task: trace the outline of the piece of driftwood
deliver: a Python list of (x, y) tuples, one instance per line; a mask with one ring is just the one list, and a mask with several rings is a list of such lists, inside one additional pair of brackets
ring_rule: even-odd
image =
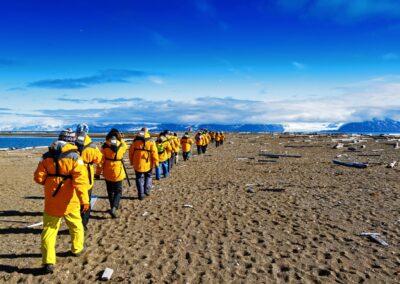
[(382, 155), (378, 154), (358, 154), (357, 156), (372, 157), (379, 157)]
[(365, 236), (369, 238), (371, 240), (378, 243), (383, 246), (388, 246), (389, 244), (378, 236), (380, 235), (379, 233), (371, 232), (364, 232), (359, 235), (364, 236)]
[(344, 147), (344, 144), (343, 143), (339, 143), (335, 145), (334, 144), (333, 149), (339, 149)]
[(333, 163), (339, 165), (347, 166), (348, 167), (363, 168), (367, 168), (368, 166), (368, 164), (356, 162), (347, 162), (336, 160), (332, 160)]
[(394, 161), (390, 163), (387, 165), (387, 168), (394, 168), (397, 163), (397, 161)]
[(183, 207), (186, 208), (193, 208), (193, 205), (188, 204), (184, 204)]
[(33, 225), (26, 226), (26, 228), (31, 228), (43, 225), (43, 222), (38, 222), (40, 223), (31, 224)]
[(106, 268), (103, 273), (101, 277), (101, 278), (102, 281), (106, 281), (110, 280), (113, 273), (113, 269), (109, 268)]
[(258, 154), (261, 156), (265, 156), (271, 158), (290, 157), (288, 158), (299, 158), (303, 157), (301, 155), (293, 154), (276, 154), (270, 153), (266, 153), (264, 154)]

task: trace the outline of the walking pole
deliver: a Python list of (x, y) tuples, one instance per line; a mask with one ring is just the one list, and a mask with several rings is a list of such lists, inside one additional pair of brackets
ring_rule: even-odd
[(129, 187), (131, 186), (130, 180), (126, 169), (125, 164), (123, 160), (121, 160), (123, 166), (126, 176)]

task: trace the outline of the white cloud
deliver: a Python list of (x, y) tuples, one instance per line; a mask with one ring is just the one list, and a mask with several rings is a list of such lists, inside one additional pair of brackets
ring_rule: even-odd
[(305, 64), (295, 61), (293, 62), (292, 63), (292, 67), (293, 65), (296, 69), (300, 70), (303, 70), (307, 68), (307, 66)]
[[(68, 108), (38, 110), (32, 114), (13, 114), (14, 110), (10, 109), (0, 114), (0, 124), (3, 130), (17, 126), (44, 124), (56, 126), (64, 124), (73, 124), (86, 121), (92, 124), (103, 123), (155, 122), (192, 124), (205, 123), (223, 123), (227, 124), (240, 123), (282, 123), (292, 130), (313, 130), (320, 127), (327, 128), (332, 123), (369, 120), (373, 118), (391, 118), (395, 120), (400, 120), (400, 76), (392, 75), (373, 78), (364, 81), (342, 86), (337, 91), (335, 96), (329, 96), (309, 97), (301, 99), (249, 100), (226, 97), (204, 97), (195, 99), (165, 100), (134, 99), (121, 97), (116, 99), (124, 103), (114, 104), (107, 100), (102, 101), (97, 99), (95, 105), (91, 100), (87, 102), (73, 99), (68, 101)], [(61, 100), (59, 106), (63, 105)]]
[(150, 81), (155, 84), (159, 85), (163, 85), (165, 83), (163, 79), (161, 77), (157, 76), (150, 76), (148, 77), (149, 81)]
[(379, 17), (394, 18), (400, 18), (400, 2), (397, 0), (275, 0), (278, 6), (282, 9), (289, 12), (297, 13), (317, 18), (331, 19), (341, 23), (348, 23), (360, 21), (369, 18)]
[(389, 53), (385, 54), (381, 57), (385, 60), (395, 60), (400, 59), (400, 56), (396, 53)]

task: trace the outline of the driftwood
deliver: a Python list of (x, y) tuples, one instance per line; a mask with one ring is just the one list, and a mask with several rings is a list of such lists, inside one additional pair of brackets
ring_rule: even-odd
[(379, 157), (382, 155), (378, 154), (358, 154), (357, 156), (372, 157)]
[(394, 168), (397, 163), (397, 161), (394, 161), (390, 163), (387, 165), (387, 168)]
[(334, 144), (333, 149), (338, 149), (343, 148), (344, 144), (343, 143), (339, 143), (335, 145)]
[(265, 156), (271, 158), (290, 157), (288, 158), (299, 158), (303, 157), (301, 155), (293, 154), (276, 154), (270, 153), (266, 153), (264, 154), (258, 154), (261, 156)]
[(26, 228), (31, 228), (43, 225), (43, 222), (38, 222), (40, 223), (31, 224), (33, 225), (26, 226)]
[(364, 232), (359, 235), (364, 236), (365, 236), (369, 238), (369, 239), (378, 243), (383, 246), (388, 246), (389, 244), (378, 236), (380, 235), (379, 233), (369, 232)]
[(368, 164), (356, 162), (347, 162), (336, 160), (332, 160), (333, 163), (338, 165), (349, 166), (347, 167), (363, 168), (367, 168)]

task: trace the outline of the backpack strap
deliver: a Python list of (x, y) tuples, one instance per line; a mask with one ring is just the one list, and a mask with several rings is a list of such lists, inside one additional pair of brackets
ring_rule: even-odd
[(72, 175), (63, 175), (59, 173), (59, 160), (66, 157), (70, 154), (74, 153), (78, 154), (76, 150), (69, 150), (69, 151), (62, 153), (63, 152), (58, 153), (54, 153), (50, 152), (47, 153), (42, 157), (47, 158), (53, 158), (55, 165), (56, 170), (55, 174), (48, 174), (48, 176), (58, 177), (62, 177), (62, 179), (60, 183), (58, 185), (55, 191), (53, 192), (52, 197), (54, 197), (56, 196), (66, 180), (68, 179), (72, 179)]

